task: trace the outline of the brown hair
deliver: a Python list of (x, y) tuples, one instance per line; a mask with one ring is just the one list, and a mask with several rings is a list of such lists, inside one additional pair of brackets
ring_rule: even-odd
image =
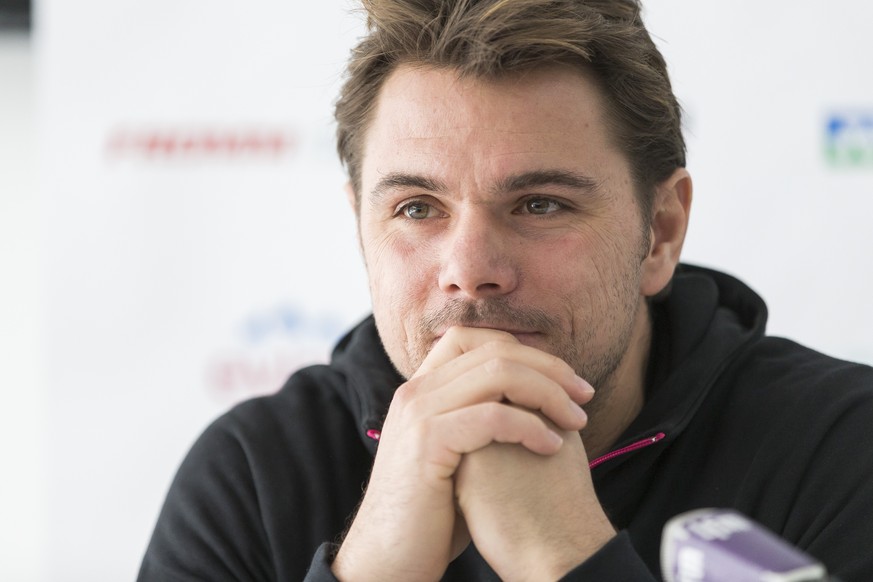
[(606, 97), (607, 117), (616, 144), (628, 158), (645, 217), (650, 215), (651, 198), (655, 186), (685, 164), (685, 146), (681, 130), (681, 110), (672, 91), (664, 59), (643, 25), (639, 0), (361, 0), (367, 15), (368, 33), (352, 52), (346, 79), (336, 105), (338, 153), (350, 176), (354, 191), (359, 197), (363, 140), (382, 85), (398, 64), (417, 64), (456, 69), (460, 76), (494, 78), (545, 64), (568, 64), (592, 73)]

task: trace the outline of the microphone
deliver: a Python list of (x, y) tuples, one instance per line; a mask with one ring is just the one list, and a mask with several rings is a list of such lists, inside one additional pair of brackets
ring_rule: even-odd
[(702, 509), (681, 514), (668, 521), (664, 528), (661, 547), (661, 567), (665, 582), (840, 582), (835, 578), (829, 577), (824, 566), (763, 527), (734, 510)]

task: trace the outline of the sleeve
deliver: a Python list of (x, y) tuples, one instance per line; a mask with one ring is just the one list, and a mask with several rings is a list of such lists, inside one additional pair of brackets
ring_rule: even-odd
[(563, 577), (560, 582), (587, 582), (593, 580), (619, 580), (629, 582), (655, 582), (659, 579), (652, 574), (631, 544), (630, 537), (626, 531), (622, 531), (595, 554)]
[(339, 582), (331, 570), (331, 555), (335, 545), (328, 543), (324, 543), (317, 550), (309, 570), (303, 582)]
[(223, 420), (219, 420), (207, 429), (194, 445), (183, 462), (170, 488), (142, 563), (138, 578), (139, 582), (211, 580), (266, 581), (275, 579), (267, 537), (261, 521), (258, 501), (253, 478), (243, 446)]
[(805, 478), (797, 493), (797, 501), (791, 515), (786, 519), (785, 535), (804, 550), (824, 563), (829, 573), (847, 581), (873, 580), (873, 513), (873, 454), (869, 451), (873, 439), (873, 375), (868, 375), (863, 389), (836, 394), (826, 403), (820, 406), (818, 417), (807, 425), (804, 434), (811, 435), (809, 444), (801, 442), (801, 448), (807, 448), (813, 457), (805, 469)]
[(812, 359), (796, 363), (797, 373), (789, 378), (797, 386), (790, 399), (779, 397), (781, 408), (770, 416), (767, 431), (758, 445), (749, 451), (750, 464), (743, 476), (743, 487), (738, 494), (745, 501), (738, 509), (825, 565), (830, 574), (848, 582), (873, 580), (873, 467), (873, 454), (869, 451), (873, 438), (873, 370), (866, 367), (827, 361), (825, 366)]

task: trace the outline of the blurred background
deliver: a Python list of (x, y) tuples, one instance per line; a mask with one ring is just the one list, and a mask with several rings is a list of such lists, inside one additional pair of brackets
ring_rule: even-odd
[[(0, 0), (0, 473), (0, 579), (12, 581), (133, 581), (167, 488), (182, 457), (206, 424), (240, 399), (276, 390), (294, 368), (326, 359), (332, 343), (370, 308), (364, 273), (358, 256), (353, 217), (342, 191), (345, 178), (334, 153), (331, 111), (348, 51), (363, 28), (350, 0), (316, 2), (169, 0)], [(725, 270), (746, 280), (770, 304), (770, 333), (787, 336), (839, 357), (873, 363), (873, 228), (873, 68), (869, 48), (873, 3), (863, 1), (743, 0), (717, 5), (691, 0), (648, 0), (644, 17), (669, 63), (676, 91), (685, 108), (690, 169), (695, 179), (695, 200), (685, 260)]]

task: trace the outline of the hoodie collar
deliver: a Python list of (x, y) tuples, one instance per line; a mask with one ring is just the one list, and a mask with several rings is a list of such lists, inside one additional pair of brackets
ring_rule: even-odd
[(366, 447), (375, 455), (377, 441), (366, 436), (368, 432), (381, 430), (385, 415), (396, 390), (405, 380), (394, 367), (383, 347), (372, 314), (351, 330), (342, 338), (333, 351), (330, 364), (343, 375), (346, 381), (340, 385), (340, 394), (355, 418)]
[[(763, 335), (767, 316), (766, 306), (761, 298), (744, 284), (731, 276), (704, 268), (683, 265), (674, 278), (672, 290), (667, 298), (652, 305), (654, 316), (653, 348), (650, 355), (649, 382), (643, 409), (614, 446), (613, 450), (631, 449), (631, 453), (613, 457), (598, 465), (592, 473), (599, 498), (616, 526), (623, 527), (635, 514), (637, 505), (647, 489), (660, 457), (685, 430), (725, 369)], [(657, 444), (636, 449), (632, 446), (657, 436)]]
[(766, 327), (767, 310), (763, 300), (743, 283), (729, 275), (701, 267), (682, 265), (674, 278), (671, 291), (666, 299), (652, 305), (655, 327), (649, 365), (649, 383), (644, 408), (616, 445), (620, 447), (651, 433), (663, 432), (669, 436), (677, 434), (688, 424), (717, 377), (740, 350), (762, 336)]
[[(620, 449), (660, 433), (666, 434), (663, 445), (675, 438), (691, 420), (718, 375), (742, 348), (763, 335), (767, 317), (766, 305), (757, 294), (732, 276), (701, 267), (680, 264), (668, 297), (652, 304), (655, 329), (649, 367), (649, 382), (644, 408), (612, 449)], [(340, 389), (341, 396), (355, 417), (360, 432), (369, 450), (375, 454), (376, 440), (366, 437), (367, 431), (380, 430), (394, 391), (405, 381), (387, 357), (371, 314), (340, 340), (332, 354), (331, 365), (346, 378)], [(602, 471), (624, 462), (623, 456), (604, 464)], [(651, 447), (659, 451), (663, 446)]]

